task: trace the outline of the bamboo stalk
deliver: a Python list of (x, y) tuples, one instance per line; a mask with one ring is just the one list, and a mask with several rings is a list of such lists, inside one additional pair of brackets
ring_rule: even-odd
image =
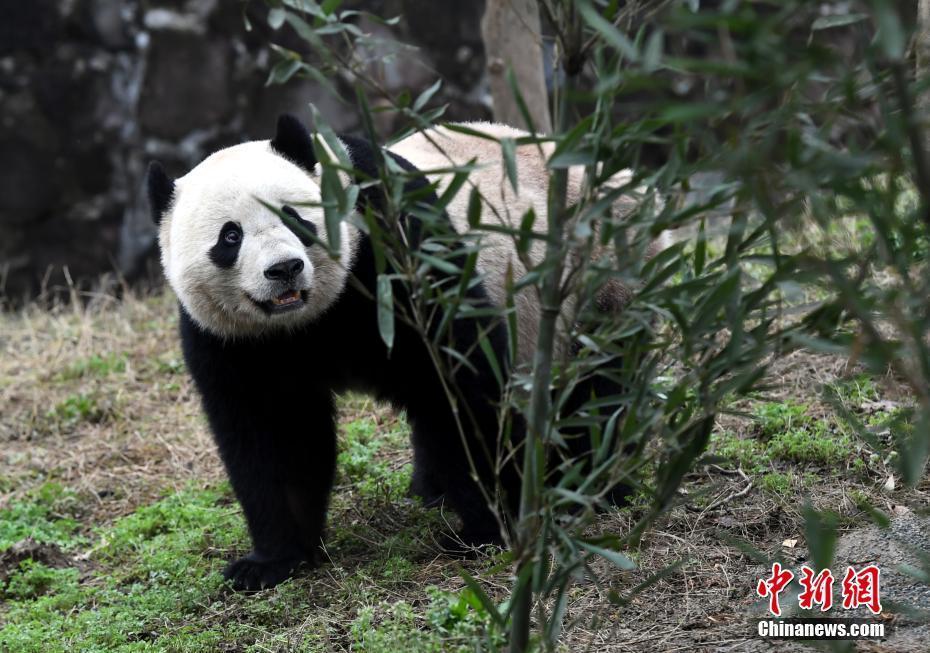
[[(535, 545), (541, 531), (540, 512), (545, 472), (545, 447), (551, 416), (551, 383), (553, 355), (562, 300), (561, 285), (564, 269), (565, 234), (568, 170), (560, 167), (551, 174), (548, 197), (547, 238), (544, 263), (547, 269), (540, 288), (541, 310), (535, 354), (527, 433), (523, 445), (523, 472), (519, 516), (515, 546), (516, 573), (512, 597), (510, 653), (524, 653), (528, 650), (531, 628), (530, 620), (534, 593), (529, 571), (538, 561), (534, 559)], [(566, 74), (562, 86), (558, 89), (554, 121), (557, 135), (565, 132), (568, 122), (568, 99), (575, 80), (573, 74)], [(571, 44), (562, 43), (563, 64), (572, 53)], [(568, 10), (575, 19), (573, 4), (568, 2)]]

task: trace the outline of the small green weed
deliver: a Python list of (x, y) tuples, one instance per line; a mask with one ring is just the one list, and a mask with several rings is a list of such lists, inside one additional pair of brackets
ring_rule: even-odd
[[(61, 569), (52, 568), (31, 559), (26, 559), (21, 562), (18, 569), (10, 577), (3, 592), (9, 599), (20, 600), (33, 599), (53, 592), (61, 596), (65, 594), (72, 595), (77, 586), (79, 575), (78, 570), (69, 568)], [(71, 601), (64, 602), (73, 605)]]
[(879, 390), (871, 376), (867, 374), (861, 374), (849, 379), (840, 379), (828, 386), (845, 405), (852, 409), (857, 409), (867, 402), (872, 401), (876, 401), (880, 398)]
[(821, 419), (785, 431), (771, 438), (766, 447), (772, 456), (785, 460), (823, 465), (833, 465), (843, 462), (855, 454), (855, 447), (848, 434), (834, 432), (831, 424)]
[(737, 462), (744, 470), (758, 473), (764, 471), (769, 465), (771, 457), (767, 451), (764, 444), (754, 439), (740, 438), (734, 434), (727, 431), (712, 434), (711, 443), (711, 450), (717, 455)]
[(112, 353), (103, 356), (95, 354), (87, 358), (76, 361), (62, 371), (59, 375), (59, 380), (73, 380), (93, 376), (103, 378), (112, 374), (125, 372), (127, 365), (126, 355)]
[(26, 538), (31, 538), (37, 542), (55, 544), (64, 549), (77, 544), (83, 540), (78, 534), (79, 501), (74, 493), (66, 490), (56, 483), (48, 482), (33, 490), (25, 500), (13, 502), (6, 508), (0, 510), (0, 551), (4, 551), (14, 544)]
[(763, 490), (772, 494), (783, 496), (794, 496), (793, 490), (798, 480), (797, 476), (791, 472), (776, 472), (767, 473), (760, 476), (758, 480), (759, 485)]
[(59, 403), (47, 414), (48, 418), (65, 426), (73, 426), (81, 422), (96, 423), (106, 422), (112, 411), (106, 406), (102, 405), (97, 396), (91, 393), (70, 394), (64, 401)]
[(467, 589), (459, 594), (443, 592), (435, 588), (428, 588), (427, 592), (431, 599), (424, 625), (411, 605), (404, 601), (367, 606), (360, 608), (350, 630), (353, 643), (352, 649), (372, 653), (395, 653), (400, 650), (415, 651), (419, 653), (438, 653), (475, 651), (482, 641), (481, 634), (488, 626), (489, 618), (477, 598)]
[(491, 622), (491, 618), (484, 606), (471, 589), (466, 588), (457, 594), (440, 590), (434, 587), (429, 587), (427, 593), (431, 600), (426, 614), (427, 620), (432, 627), (439, 632), (444, 634), (464, 636), (481, 629), (486, 629)]
[[(218, 572), (224, 560), (218, 557), (204, 557), (203, 552), (216, 549), (226, 551), (239, 547), (247, 540), (238, 510), (222, 504), (228, 495), (226, 487), (202, 490), (185, 490), (144, 508), (97, 532), (98, 543), (91, 548), (101, 568), (90, 581), (78, 585), (76, 569), (50, 569), (28, 561), (12, 576), (5, 591), (9, 599), (0, 634), (0, 650), (31, 651), (108, 650), (167, 650), (160, 640), (177, 636), (177, 631), (209, 609), (222, 585)], [(214, 650), (221, 638), (198, 633), (202, 646), (192, 648), (187, 640), (181, 650)]]
[(769, 440), (763, 445), (768, 455), (782, 460), (823, 465), (834, 465), (843, 461), (855, 454), (855, 447), (849, 435), (830, 422), (812, 417), (806, 404), (786, 401), (784, 402), (767, 402), (759, 405), (755, 408), (753, 416), (762, 437)]
[(906, 407), (884, 412), (877, 412), (866, 417), (866, 425), (876, 431), (881, 431), (888, 430), (893, 437), (898, 437), (911, 435), (914, 431), (914, 412), (912, 408)]
[(184, 364), (183, 360), (173, 353), (163, 355), (155, 361), (157, 373), (163, 375), (176, 375), (184, 373)]
[(797, 427), (803, 427), (811, 421), (806, 404), (789, 401), (783, 402), (767, 402), (757, 405), (752, 415), (763, 437), (773, 437)]
[(393, 429), (380, 428), (377, 422), (369, 418), (359, 418), (345, 425), (345, 435), (338, 458), (339, 469), (355, 490), (365, 497), (381, 497), (392, 501), (402, 499), (409, 485), (412, 468), (410, 464), (403, 464), (394, 469), (390, 462), (380, 455), (399, 440), (406, 442), (408, 433), (405, 427), (398, 426)]

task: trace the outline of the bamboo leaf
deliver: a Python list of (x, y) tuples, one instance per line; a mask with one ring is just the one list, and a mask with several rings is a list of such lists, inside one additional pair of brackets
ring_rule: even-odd
[(620, 569), (625, 570), (631, 570), (636, 568), (635, 563), (626, 556), (618, 552), (595, 545), (583, 540), (577, 540), (578, 545), (590, 552), (606, 560)]
[(379, 274), (377, 278), (377, 313), (379, 333), (389, 352), (392, 349), (394, 340), (395, 328), (393, 305), (393, 299), (391, 279), (388, 275)]
[(267, 21), (269, 26), (274, 30), (278, 30), (284, 23), (288, 14), (284, 9), (276, 7), (269, 10)]
[(296, 72), (302, 68), (303, 62), (298, 59), (287, 59), (279, 62), (273, 66), (266, 81), (266, 87), (275, 84), (285, 84)]
[(327, 15), (332, 15), (339, 7), (342, 3), (342, 0), (325, 0), (321, 5), (322, 11)]
[(832, 514), (815, 510), (809, 501), (803, 507), (805, 538), (815, 570), (828, 569), (832, 562), (837, 536), (837, 524), (836, 517)]
[(604, 38), (607, 44), (613, 47), (631, 62), (638, 62), (639, 54), (631, 41), (612, 24), (605, 19), (592, 5), (585, 2), (578, 4), (578, 8), (585, 21)]
[(515, 144), (513, 138), (502, 138), (500, 142), (507, 176), (515, 193), (518, 192), (518, 183)]
[(527, 106), (514, 74), (512, 67), (508, 67), (506, 74), (506, 79), (509, 87), (513, 95), (522, 118), (529, 131), (534, 134), (537, 132), (537, 127), (534, 123), (532, 116)]
[(697, 241), (695, 246), (694, 259), (694, 277), (700, 277), (703, 271), (706, 258), (706, 250), (707, 246), (705, 226), (705, 220), (702, 219), (699, 226)]
[(900, 60), (904, 55), (907, 39), (895, 4), (887, 0), (872, 0), (878, 30), (875, 36), (875, 41), (885, 57), (891, 60)]
[(811, 26), (812, 31), (822, 30), (849, 25), (860, 22), (868, 17), (865, 13), (850, 13), (848, 14), (838, 14), (823, 16), (816, 19)]
[(473, 229), (479, 226), (481, 221), (482, 203), (480, 192), (477, 186), (474, 186), (470, 192), (467, 210), (467, 220), (469, 227)]
[(533, 209), (529, 208), (522, 218), (519, 230), (519, 235), (517, 245), (517, 250), (520, 254), (524, 254), (528, 251), (534, 237), (533, 228), (536, 220), (536, 216)]
[(648, 37), (643, 55), (643, 67), (645, 71), (650, 72), (654, 71), (659, 68), (664, 50), (664, 34), (661, 28), (656, 28)]
[(480, 334), (478, 340), (479, 346), (485, 357), (500, 388), (504, 388), (504, 380), (498, 358), (489, 341), (485, 334)]
[(423, 108), (440, 88), (443, 80), (440, 78), (433, 84), (418, 96), (413, 105), (413, 110), (418, 112)]
[(506, 621), (504, 617), (500, 612), (495, 604), (475, 579), (463, 569), (459, 569), (459, 574), (463, 579), (466, 585), (480, 602), (484, 609), (498, 627), (502, 628), (506, 628)]

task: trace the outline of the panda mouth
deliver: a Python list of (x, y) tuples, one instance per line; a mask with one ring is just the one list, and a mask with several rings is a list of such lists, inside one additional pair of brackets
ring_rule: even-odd
[(307, 296), (307, 291), (303, 290), (299, 291), (294, 289), (290, 289), (276, 296), (269, 300), (261, 301), (253, 300), (262, 310), (268, 314), (276, 314), (298, 310), (305, 305)]

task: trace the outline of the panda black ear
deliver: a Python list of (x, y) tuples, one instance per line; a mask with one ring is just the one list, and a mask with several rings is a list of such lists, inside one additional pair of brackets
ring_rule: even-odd
[(174, 181), (168, 176), (160, 163), (153, 160), (149, 165), (146, 177), (146, 184), (152, 218), (156, 225), (160, 223), (174, 195), (175, 185)]
[(296, 164), (308, 172), (312, 173), (317, 163), (313, 148), (312, 138), (309, 132), (297, 118), (289, 114), (282, 114), (278, 119), (276, 133), (270, 144), (274, 151)]

